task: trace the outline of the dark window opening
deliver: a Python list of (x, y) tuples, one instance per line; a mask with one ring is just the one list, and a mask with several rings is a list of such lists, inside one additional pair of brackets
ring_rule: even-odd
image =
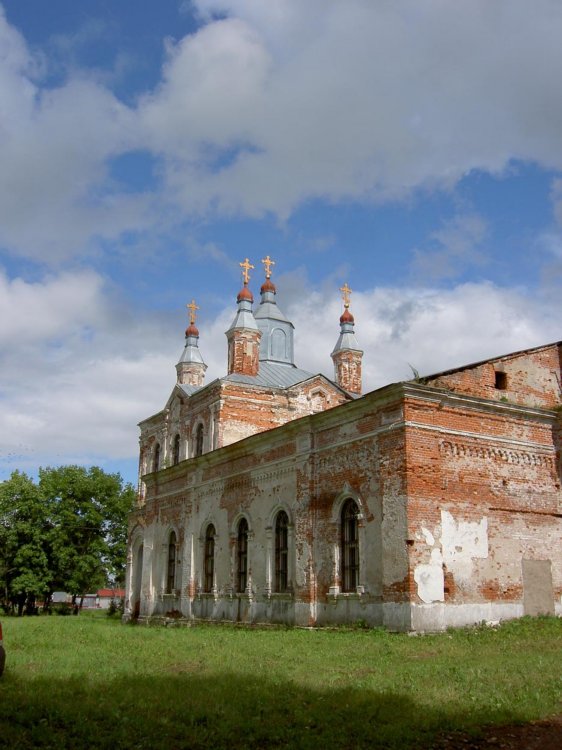
[(177, 540), (175, 532), (172, 531), (170, 535), (168, 547), (167, 581), (166, 586), (166, 593), (171, 594), (176, 587), (176, 568), (177, 546)]
[(176, 434), (173, 445), (173, 464), (175, 465), (179, 463), (180, 457), (180, 435)]
[(341, 514), (341, 557), (342, 579), (342, 590), (345, 592), (354, 592), (359, 584), (359, 565), (358, 516), (359, 514), (357, 504), (351, 499), (347, 499), (343, 506)]
[(157, 443), (154, 450), (153, 463), (153, 471), (158, 471), (160, 467), (160, 445), (161, 444)]
[(495, 371), (495, 388), (499, 390), (507, 390), (507, 376), (505, 372), (499, 371)]
[(277, 516), (275, 527), (275, 591), (281, 593), (286, 592), (288, 587), (288, 516), (284, 511), (280, 511)]
[(210, 524), (207, 528), (205, 539), (204, 562), (204, 591), (208, 593), (212, 592), (214, 583), (214, 566), (215, 544), (215, 536), (216, 534), (214, 525)]
[(203, 455), (203, 442), (204, 434), (203, 425), (199, 424), (197, 428), (196, 434), (195, 447), (195, 456), (197, 457)]
[(237, 547), (237, 591), (241, 593), (245, 592), (248, 581), (248, 524), (245, 518), (241, 520), (238, 526)]

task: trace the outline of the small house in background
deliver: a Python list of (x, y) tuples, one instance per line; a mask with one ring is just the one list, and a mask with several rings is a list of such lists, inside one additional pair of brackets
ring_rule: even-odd
[(58, 591), (53, 593), (51, 599), (51, 604), (70, 604), (72, 600), (72, 596), (65, 592)]
[(104, 609), (108, 609), (112, 600), (116, 603), (125, 599), (125, 589), (117, 588), (113, 589), (107, 588), (105, 589), (101, 589), (97, 591), (95, 607)]

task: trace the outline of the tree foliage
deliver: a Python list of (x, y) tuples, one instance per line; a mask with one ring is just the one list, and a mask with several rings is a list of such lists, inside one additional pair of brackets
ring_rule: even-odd
[(106, 583), (121, 584), (124, 579), (126, 548), (127, 515), (132, 508), (135, 494), (131, 485), (124, 485), (119, 474), (108, 474), (96, 467), (63, 466), (65, 467), (40, 469), (37, 483), (24, 473), (14, 472), (10, 479), (0, 484), (0, 595), (4, 604), (21, 612), (34, 610), (36, 600), (40, 599), (48, 604), (54, 590), (65, 590), (76, 598)]

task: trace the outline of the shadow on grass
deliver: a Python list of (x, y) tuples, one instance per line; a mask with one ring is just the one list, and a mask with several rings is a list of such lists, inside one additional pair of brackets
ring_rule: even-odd
[[(371, 690), (328, 688), (315, 691), (290, 682), (264, 678), (252, 680), (230, 673), (208, 676), (200, 673), (204, 667), (195, 662), (177, 666), (174, 672), (101, 682), (75, 679), (64, 681), (34, 676), (24, 680), (8, 673), (0, 684), (0, 747), (19, 748), (151, 748), (319, 748), (418, 748), (428, 746), (439, 732), (458, 728), (467, 723), (467, 718), (418, 706), (409, 698), (395, 693), (378, 693)], [(489, 716), (471, 716), (470, 725), (483, 724), (490, 720)], [(505, 721), (515, 718), (505, 715)]]

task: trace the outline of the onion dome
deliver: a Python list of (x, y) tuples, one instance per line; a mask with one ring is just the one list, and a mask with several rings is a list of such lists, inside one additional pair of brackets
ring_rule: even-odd
[(350, 310), (350, 296), (352, 291), (346, 283), (341, 289), (344, 305), (344, 310), (340, 318), (340, 334), (335, 347), (332, 353), (332, 357), (339, 352), (348, 350), (351, 351), (362, 352), (355, 337), (354, 326), (354, 317)]
[(237, 298), (237, 302), (239, 303), (244, 301), (245, 302), (253, 303), (254, 300), (253, 295), (245, 282), (243, 287), (238, 294)]
[(268, 293), (276, 294), (276, 288), (270, 278), (266, 278), (265, 282), (262, 285), (260, 289), (260, 293), (263, 295), (267, 293)]
[(347, 306), (346, 306), (343, 313), (340, 317), (340, 324), (354, 324), (354, 317)]

